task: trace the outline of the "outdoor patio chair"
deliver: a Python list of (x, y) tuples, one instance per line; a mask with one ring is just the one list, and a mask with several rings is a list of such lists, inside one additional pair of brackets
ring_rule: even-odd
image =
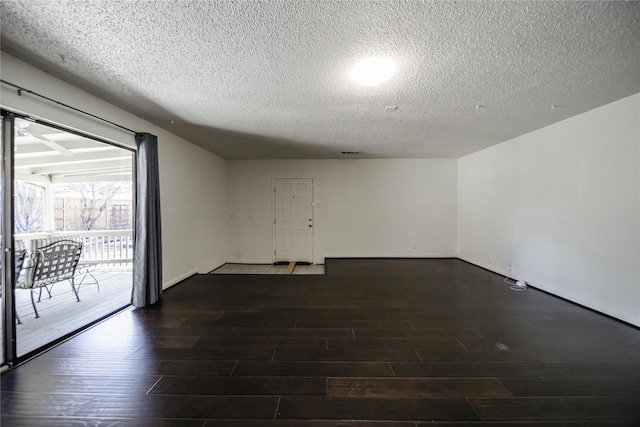
[[(15, 262), (14, 279), (16, 283), (17, 283), (26, 255), (26, 250), (15, 250)], [(16, 310), (15, 314), (18, 325), (22, 323), (18, 314)]]
[(81, 285), (86, 285), (95, 284), (99, 293), (100, 289), (100, 285), (98, 279), (95, 277), (94, 272), (96, 265), (92, 263), (88, 263), (80, 261), (77, 268), (77, 275), (80, 279), (77, 284), (76, 290), (79, 294)]
[[(69, 280), (74, 294), (77, 300), (80, 301), (74, 279), (75, 274), (82, 250), (83, 244), (72, 240), (60, 240), (47, 246), (36, 249), (35, 257), (29, 279), (16, 284), (16, 289), (26, 289), (30, 290), (31, 300), (36, 319), (40, 316), (35, 305), (34, 294), (36, 290), (41, 291), (42, 287), (46, 287), (65, 280)], [(46, 290), (50, 291), (50, 287)]]
[[(75, 235), (65, 235), (63, 236), (58, 236), (25, 240), (16, 241), (16, 244), (21, 248), (26, 250), (26, 252), (23, 266), (23, 270), (19, 277), (18, 282), (27, 282), (27, 284), (20, 283), (15, 287), (26, 288), (30, 288), (30, 281), (32, 280), (33, 272), (33, 267), (38, 249), (43, 248), (53, 243), (66, 240), (71, 240), (77, 242), (83, 242), (82, 237)], [(47, 293), (50, 300), (52, 296), (51, 291), (51, 286), (40, 286), (37, 302), (41, 302), (43, 288)]]

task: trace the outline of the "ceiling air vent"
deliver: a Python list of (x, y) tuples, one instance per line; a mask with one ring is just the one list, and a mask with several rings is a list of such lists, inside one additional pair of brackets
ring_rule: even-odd
[(361, 152), (359, 151), (342, 151), (341, 154), (347, 156), (356, 156), (361, 154)]

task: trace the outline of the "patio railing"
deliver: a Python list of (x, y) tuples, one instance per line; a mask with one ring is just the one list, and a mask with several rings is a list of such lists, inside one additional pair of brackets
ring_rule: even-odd
[(62, 238), (66, 237), (73, 238), (80, 238), (84, 245), (81, 257), (81, 263), (90, 264), (99, 264), (102, 266), (119, 266), (130, 264), (133, 258), (133, 237), (132, 230), (74, 231), (49, 233), (15, 234), (15, 241), (25, 241), (26, 248), (32, 247), (31, 241), (38, 239)]

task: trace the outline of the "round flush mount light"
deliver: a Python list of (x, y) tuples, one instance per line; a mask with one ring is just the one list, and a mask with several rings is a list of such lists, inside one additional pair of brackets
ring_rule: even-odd
[(357, 82), (358, 84), (366, 86), (374, 86), (382, 83), (390, 78), (394, 74), (396, 67), (395, 61), (393, 59), (385, 57), (370, 57), (357, 62), (351, 69), (350, 74), (353, 80)]

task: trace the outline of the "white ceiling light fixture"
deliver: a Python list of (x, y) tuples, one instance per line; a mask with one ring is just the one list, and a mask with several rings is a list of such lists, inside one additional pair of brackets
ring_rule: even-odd
[(351, 69), (350, 74), (353, 80), (359, 84), (365, 86), (374, 86), (382, 83), (390, 78), (394, 73), (396, 69), (396, 64), (393, 59), (386, 57), (369, 57), (357, 62)]

